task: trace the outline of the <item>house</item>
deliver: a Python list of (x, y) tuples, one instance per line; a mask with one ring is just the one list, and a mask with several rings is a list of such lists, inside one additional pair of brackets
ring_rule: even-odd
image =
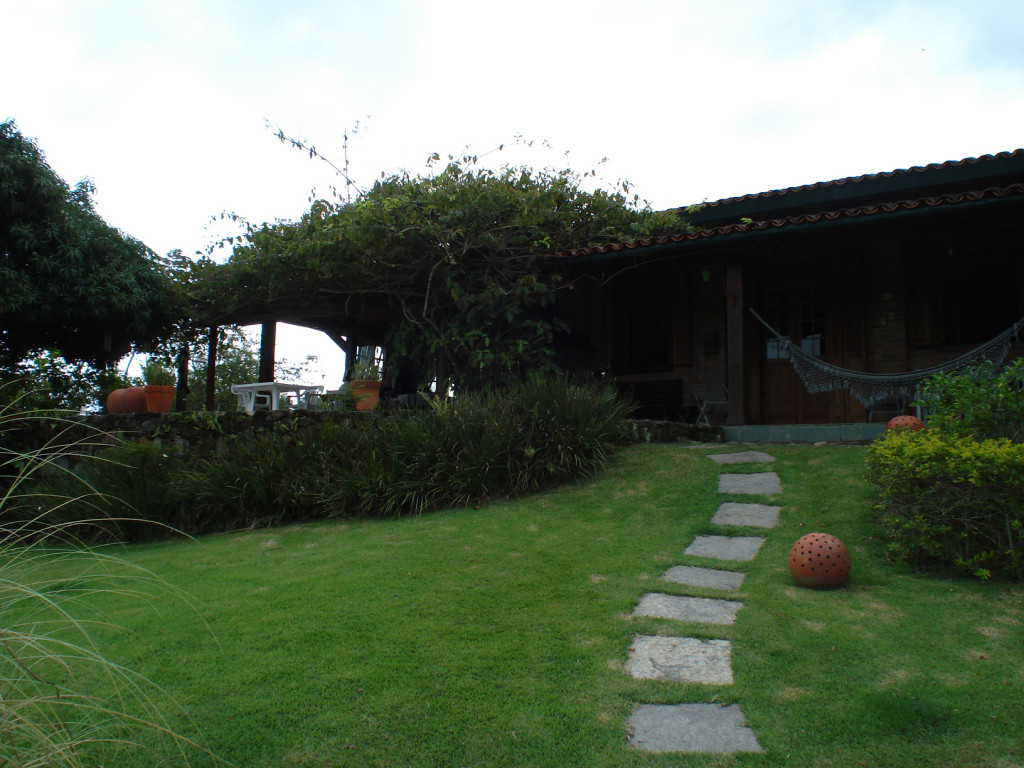
[[(730, 425), (856, 423), (885, 418), (907, 406), (906, 390), (887, 404), (840, 389), (812, 394), (795, 372), (794, 357), (873, 374), (914, 371), (949, 362), (1007, 330), (1024, 316), (1024, 149), (999, 154), (818, 183), (710, 202), (688, 217), (699, 229), (690, 233), (559, 253), (546, 258), (546, 264), (570, 277), (559, 309), (574, 333), (561, 359), (568, 369), (599, 374), (633, 394), (646, 416), (692, 420), (698, 412), (694, 386), (725, 385), (729, 402), (717, 420)], [(1010, 333), (1006, 344), (1012, 357), (1024, 353), (1020, 342)]]

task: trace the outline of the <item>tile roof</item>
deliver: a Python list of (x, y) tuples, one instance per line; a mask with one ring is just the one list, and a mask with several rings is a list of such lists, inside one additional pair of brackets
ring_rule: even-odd
[(856, 176), (792, 187), (755, 193), (712, 201), (704, 204), (704, 209), (768, 198), (775, 198), (800, 192), (814, 191), (837, 187), (844, 187), (866, 182), (915, 176), (952, 169), (967, 168), (1015, 158), (1024, 158), (1024, 148), (1012, 151), (1008, 151), (941, 163), (934, 163), (923, 166), (914, 166), (909, 168)]
[[(767, 216), (761, 219), (722, 223), (689, 232), (558, 252), (545, 256), (551, 259), (576, 258), (642, 249), (649, 247), (701, 241), (724, 236), (778, 230), (798, 226), (820, 224), (970, 203), (986, 202), (1024, 196), (1024, 182), (1015, 182), (969, 190), (947, 192), (824, 210), (795, 212), (790, 215)], [(724, 199), (705, 204), (702, 211), (728, 205), (739, 212), (735, 219), (745, 218), (741, 205), (771, 198), (778, 200), (777, 210), (783, 210), (785, 201), (779, 199), (788, 195), (826, 190), (830, 188), (877, 182), (920, 174), (934, 176), (936, 172), (956, 172), (962, 169), (973, 170), (971, 166), (1010, 160), (1015, 162), (1024, 160), (1024, 148), (1014, 151), (887, 172), (853, 177)], [(915, 186), (922, 192), (927, 184), (923, 182)], [(852, 200), (857, 194), (851, 189), (848, 199)], [(707, 224), (714, 223), (714, 210)], [(821, 204), (828, 205), (829, 200), (821, 200)], [(979, 180), (984, 179), (984, 174), (979, 174)], [(765, 213), (775, 213), (770, 208)]]

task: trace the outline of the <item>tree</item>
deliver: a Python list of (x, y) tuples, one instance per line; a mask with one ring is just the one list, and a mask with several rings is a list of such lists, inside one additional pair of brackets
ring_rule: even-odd
[(556, 336), (567, 331), (556, 312), (557, 292), (565, 284), (559, 270), (542, 267), (537, 256), (570, 249), (682, 231), (687, 227), (674, 211), (655, 212), (635, 196), (628, 201), (629, 184), (614, 190), (585, 191), (582, 177), (574, 172), (508, 167), (495, 171), (475, 167), (476, 157), (462, 157), (432, 176), (393, 175), (382, 179), (350, 204), (317, 200), (299, 222), (279, 222), (250, 228), (228, 263), (209, 272), (197, 299), (198, 311), (230, 317), (234, 313), (280, 313), (283, 308), (303, 308), (323, 314), (330, 306), (356, 326), (367, 317), (376, 317), (387, 338), (364, 340), (387, 344), (404, 364), (427, 369), (435, 361), (457, 387), (474, 388), (529, 370), (551, 367)]
[(12, 121), (0, 123), (0, 372), (9, 374), (33, 351), (56, 348), (65, 361), (103, 367), (123, 356), (135, 345), (155, 342), (180, 313), (170, 281), (148, 247), (105, 223), (94, 209), (90, 198), (95, 188), (86, 180), (71, 188), (50, 168), (34, 141), (23, 136)]

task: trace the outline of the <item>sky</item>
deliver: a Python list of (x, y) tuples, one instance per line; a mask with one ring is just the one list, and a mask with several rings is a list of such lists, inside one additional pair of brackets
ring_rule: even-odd
[[(300, 218), (313, 196), (357, 194), (385, 172), (425, 173), (428, 155), (476, 154), (487, 165), (524, 164), (592, 171), (607, 185), (625, 180), (656, 209), (1016, 149), (1024, 145), (1024, 4), (1016, 0), (631, 0), (518, 0), (514, 3), (482, 0), (174, 0), (0, 0), (0, 48), (6, 61), (0, 80), (0, 120), (14, 119), (24, 135), (35, 138), (55, 171), (71, 185), (88, 176), (96, 186), (95, 204), (102, 218), (160, 253), (203, 251), (238, 229), (218, 216), (229, 212), (254, 223)], [(315, 353), (321, 360), (305, 382), (337, 388), (343, 368), (341, 350), (316, 332), (282, 325), (278, 330), (277, 357), (295, 361)], [(278, 128), (349, 170), (350, 188), (325, 164), (275, 139)]]

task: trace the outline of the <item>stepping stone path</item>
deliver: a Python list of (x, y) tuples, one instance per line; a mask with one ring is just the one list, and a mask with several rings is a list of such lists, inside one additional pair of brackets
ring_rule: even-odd
[[(640, 704), (628, 721), (630, 748), (657, 752), (717, 753), (764, 752), (738, 705), (722, 706), (712, 703), (687, 703), (671, 705)], [(727, 640), (656, 636), (636, 636), (624, 671), (636, 678), (720, 685), (732, 685), (731, 643)], [(732, 624), (743, 603), (735, 600), (650, 593), (641, 598), (632, 615), (718, 625)], [(712, 560), (742, 562), (755, 559), (765, 537), (712, 535), (696, 537), (683, 554)], [(744, 573), (707, 567), (679, 565), (669, 568), (662, 577), (666, 581), (686, 586), (736, 592), (743, 582)], [(710, 521), (715, 525), (769, 529), (776, 525), (781, 507), (757, 503), (723, 502)], [(783, 492), (778, 477), (773, 471), (747, 474), (720, 473), (718, 491), (727, 494), (777, 495)], [(708, 456), (719, 465), (769, 462), (775, 458), (758, 450)]]

